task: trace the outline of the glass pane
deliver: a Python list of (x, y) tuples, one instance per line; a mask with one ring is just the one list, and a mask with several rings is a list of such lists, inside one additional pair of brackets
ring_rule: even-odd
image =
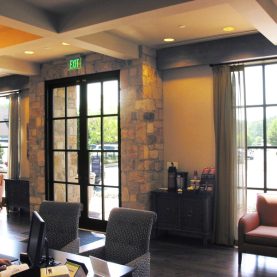
[(257, 194), (262, 193), (263, 193), (263, 190), (247, 190), (247, 212), (255, 212), (256, 210)]
[(0, 125), (0, 172), (3, 173), (7, 173), (8, 169), (8, 152), (9, 132), (9, 121), (8, 123), (9, 117), (9, 98), (1, 97), (0, 106), (0, 121), (7, 121), (5, 122), (1, 122)]
[(87, 114), (90, 115), (100, 115), (101, 111), (101, 83), (99, 82), (97, 83), (91, 83), (87, 85)]
[(77, 86), (73, 86), (67, 87), (67, 115), (68, 117), (73, 116), (78, 116), (79, 114), (79, 98), (80, 94), (79, 89), (80, 89), (79, 85)]
[[(0, 147), (0, 173), (7, 173), (8, 169), (8, 148), (4, 148)], [(2, 144), (1, 145), (2, 147)]]
[(102, 217), (102, 196), (101, 187), (88, 186), (88, 214), (89, 218), (100, 219), (101, 221)]
[(104, 155), (104, 185), (107, 186), (117, 186), (119, 185), (118, 166), (118, 153), (116, 152), (105, 152)]
[(266, 117), (267, 135), (267, 145), (272, 146), (277, 146), (277, 107), (267, 107), (266, 110)]
[(277, 172), (276, 168), (277, 160), (277, 149), (267, 149), (267, 187), (271, 189), (277, 189), (277, 181), (276, 183), (277, 177)]
[(99, 152), (94, 152), (89, 154), (89, 164), (90, 180), (90, 184), (97, 185), (102, 185), (101, 174), (101, 153)]
[(266, 99), (266, 104), (277, 104), (277, 78), (276, 80), (277, 72), (277, 64), (273, 64), (271, 65), (266, 65), (265, 68), (265, 81)]
[(53, 116), (54, 118), (59, 117), (65, 117), (65, 88), (55, 88), (53, 91)]
[(247, 187), (256, 188), (263, 188), (264, 186), (264, 151), (261, 149), (248, 149), (247, 158)]
[[(9, 119), (9, 98), (1, 97), (0, 106), (0, 121), (8, 121)], [(2, 131), (0, 128), (1, 134), (2, 137)]]
[(263, 91), (262, 66), (252, 66), (250, 67), (246, 67), (245, 70), (245, 75), (246, 95), (246, 105), (251, 105), (262, 104), (263, 102)]
[(71, 182), (78, 183), (78, 153), (76, 152), (69, 152), (67, 153), (68, 157), (67, 162), (68, 163), (67, 172), (68, 182)]
[(53, 149), (65, 149), (65, 120), (54, 120), (53, 123)]
[(108, 220), (109, 215), (111, 210), (116, 207), (119, 207), (119, 190), (115, 188), (105, 188), (104, 191), (104, 200), (105, 212), (105, 216), (104, 220)]
[(65, 181), (65, 153), (63, 152), (54, 152), (54, 164), (53, 168), (54, 174), (54, 180), (57, 181)]
[(67, 122), (67, 149), (79, 149), (79, 120), (77, 119), (68, 119)]
[(117, 114), (118, 112), (118, 81), (116, 80), (112, 80), (114, 81), (107, 81), (103, 83), (103, 108), (104, 114)]
[(68, 202), (80, 202), (80, 186), (78, 185), (74, 185), (68, 184)]
[[(116, 144), (118, 143), (118, 127), (117, 116), (111, 116), (107, 117), (104, 117), (103, 122), (103, 128), (104, 136), (103, 141), (104, 139), (104, 144)], [(112, 150), (118, 150), (116, 149), (118, 148), (114, 149)], [(110, 150), (112, 149), (108, 149), (106, 150)], [(112, 148), (113, 145), (111, 145)], [(117, 148), (117, 145), (116, 146)]]
[(247, 145), (250, 146), (263, 146), (264, 142), (263, 139), (263, 109), (261, 108), (247, 108), (246, 113), (247, 111)]
[(65, 184), (58, 183), (54, 183), (54, 201), (56, 201), (65, 202), (66, 200), (66, 189)]
[(100, 148), (101, 140), (101, 121), (100, 117), (96, 117), (98, 118), (89, 118), (88, 121), (88, 149), (96, 149), (97, 144)]

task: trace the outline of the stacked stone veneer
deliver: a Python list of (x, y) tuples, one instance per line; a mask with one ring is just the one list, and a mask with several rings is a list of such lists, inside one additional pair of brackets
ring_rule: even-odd
[(163, 108), (162, 81), (156, 69), (155, 52), (145, 47), (140, 47), (140, 59), (129, 61), (125, 61), (108, 57), (100, 54), (92, 54), (85, 57), (84, 62), (84, 66), (81, 70), (68, 72), (66, 59), (56, 61), (42, 65), (40, 76), (30, 78), (30, 143), (29, 147), (30, 151), (30, 197), (31, 209), (37, 209), (42, 200), (45, 199), (45, 81), (74, 76), (116, 70), (120, 70), (120, 109), (121, 131), (121, 172), (122, 206), (143, 209), (148, 209), (150, 202), (150, 191), (161, 186), (163, 181)]

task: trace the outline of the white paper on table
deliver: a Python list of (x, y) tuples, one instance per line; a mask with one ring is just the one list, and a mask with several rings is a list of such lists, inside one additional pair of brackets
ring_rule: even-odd
[(107, 262), (101, 259), (91, 256), (90, 257), (90, 258), (93, 270), (96, 275), (104, 277), (110, 277), (111, 275), (110, 271), (109, 270)]

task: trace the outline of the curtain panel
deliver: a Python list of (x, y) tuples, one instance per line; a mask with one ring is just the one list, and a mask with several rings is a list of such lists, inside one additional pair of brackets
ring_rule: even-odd
[(234, 173), (234, 137), (233, 139), (235, 124), (233, 110), (234, 102), (231, 81), (231, 72), (229, 66), (224, 65), (222, 66), (213, 66), (214, 106), (214, 118), (215, 132), (216, 154), (216, 173), (217, 181), (215, 193), (214, 236), (215, 243), (227, 245), (233, 245), (234, 241)]
[(231, 71), (232, 87), (235, 99), (235, 105), (233, 109), (235, 116), (235, 135), (234, 139), (235, 143), (234, 156), (235, 154), (234, 167), (234, 188), (235, 186), (234, 195), (235, 202), (234, 211), (235, 209), (234, 228), (235, 240), (237, 241), (238, 237), (238, 233), (237, 228), (240, 217), (246, 212), (247, 206), (247, 196), (246, 194), (247, 190), (246, 186), (247, 182), (246, 163), (247, 159), (247, 136), (246, 111), (245, 104), (246, 100), (244, 82), (244, 66), (232, 66)]
[(242, 76), (243, 72), (241, 67), (232, 67), (225, 65), (213, 66), (214, 102), (214, 117), (216, 148), (216, 171), (217, 183), (215, 193), (214, 230), (214, 242), (219, 244), (228, 245), (233, 245), (237, 237), (237, 222), (241, 215), (245, 212), (246, 202), (246, 192), (245, 188), (246, 182), (245, 178), (246, 174), (245, 160), (246, 154), (245, 147), (246, 143), (245, 128), (244, 91)]

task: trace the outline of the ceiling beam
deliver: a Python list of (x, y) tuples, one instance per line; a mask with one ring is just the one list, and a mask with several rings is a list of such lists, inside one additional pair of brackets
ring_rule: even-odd
[(99, 53), (111, 56), (121, 59), (138, 59), (139, 55), (138, 45), (132, 42), (125, 40), (107, 32), (103, 32), (95, 34), (79, 37), (74, 41), (74, 46), (81, 47), (94, 52), (97, 47)]
[(27, 75), (25, 76), (38, 75), (40, 72), (40, 68), (38, 64), (28, 62), (16, 59), (11, 57), (5, 56), (0, 56), (0, 69), (4, 72), (8, 72), (14, 74)]
[(268, 0), (234, 0), (229, 2), (231, 6), (232, 6), (246, 19), (262, 34), (272, 43), (277, 46), (277, 22), (276, 24), (277, 16), (277, 8), (272, 1)]
[(0, 10), (0, 24), (13, 28), (15, 28), (35, 34), (43, 36), (43, 35), (52, 33), (57, 31), (57, 19), (52, 15), (34, 6), (29, 4), (24, 1), (18, 0), (8, 0), (6, 1), (1, 1)]
[(248, 61), (260, 59), (276, 58), (277, 54), (277, 48), (261, 34), (258, 33), (245, 36), (235, 37), (222, 39), (173, 47), (161, 49), (157, 51), (157, 66), (159, 70), (165, 70), (177, 68), (194, 66), (237, 62), (242, 61)]
[(117, 0), (115, 1), (100, 1), (95, 4), (94, 2), (81, 8), (80, 10), (74, 11), (66, 15), (62, 18), (60, 20), (59, 32), (65, 32), (82, 28), (93, 25), (101, 25), (101, 23), (110, 22), (114, 22), (126, 17), (132, 16), (154, 10), (168, 7), (174, 5), (182, 3), (191, 2), (193, 0), (161, 0), (157, 1), (141, 0), (132, 0), (132, 3), (130, 5), (130, 0)]

